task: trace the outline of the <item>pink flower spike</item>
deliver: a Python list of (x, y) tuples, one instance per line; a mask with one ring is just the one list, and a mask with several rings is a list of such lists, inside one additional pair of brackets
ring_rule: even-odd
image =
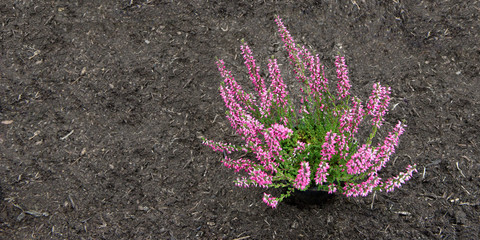
[(373, 117), (372, 121), (372, 125), (376, 125), (378, 129), (383, 123), (383, 118), (388, 110), (387, 108), (389, 104), (390, 98), (390, 88), (383, 87), (378, 83), (373, 84), (373, 90), (371, 95), (367, 104), (368, 114)]
[(276, 208), (278, 204), (278, 199), (274, 197), (271, 197), (271, 194), (264, 193), (263, 200), (267, 205), (273, 208)]
[(244, 170), (249, 173), (254, 165), (254, 163), (250, 160), (241, 158), (237, 160), (234, 160), (230, 158), (227, 156), (226, 155), (223, 161), (222, 161), (225, 167), (226, 166), (228, 168), (233, 168), (235, 172), (239, 172), (240, 170)]
[(413, 166), (409, 165), (408, 165), (406, 169), (408, 171), (399, 173), (399, 175), (395, 177), (387, 179), (384, 183), (383, 182), (382, 188), (386, 190), (386, 192), (390, 192), (399, 187), (404, 183), (409, 180), (410, 180), (414, 172), (418, 172), (417, 171), (415, 163)]
[(344, 57), (342, 57), (336, 56), (336, 60), (335, 63), (337, 70), (337, 74), (338, 82), (337, 87), (339, 99), (343, 99), (344, 98), (350, 94), (349, 91), (351, 87), (351, 85), (349, 82), (348, 71), (346, 63), (345, 65), (345, 61)]
[(249, 187), (248, 180), (246, 177), (241, 177), (243, 178), (237, 178), (236, 182), (235, 180), (235, 185), (239, 187), (243, 187), (245, 188)]
[(304, 84), (307, 80), (304, 72), (305, 68), (304, 64), (307, 64), (302, 60), (302, 55), (305, 55), (309, 52), (304, 50), (306, 49), (297, 47), (292, 36), (291, 35), (284, 25), (281, 19), (277, 15), (275, 22), (277, 23), (279, 35), (284, 43), (284, 46), (287, 52), (288, 52), (290, 65), (294, 67), (295, 78)]
[(265, 159), (271, 159), (277, 156), (280, 157), (280, 152), (282, 149), (280, 145), (280, 141), (289, 138), (293, 132), (292, 130), (288, 128), (283, 125), (276, 123), (274, 123), (271, 127), (262, 132), (263, 136), (264, 136), (265, 142), (268, 148), (268, 152), (265, 156)]
[(404, 133), (406, 125), (399, 121), (393, 130), (388, 135), (385, 139), (382, 146), (379, 143), (379, 147), (377, 149), (378, 152), (376, 154), (374, 171), (378, 171), (383, 168), (390, 159), (390, 157), (395, 151), (395, 149), (398, 145), (400, 136)]
[(328, 170), (330, 167), (328, 163), (326, 162), (321, 162), (318, 166), (317, 171), (315, 177), (315, 183), (318, 185), (323, 185), (327, 180), (327, 176), (329, 175)]
[(288, 91), (286, 89), (287, 86), (284, 82), (279, 69), (276, 59), (270, 59), (268, 65), (269, 72), (271, 77), (271, 84), (270, 88), (272, 91), (274, 97), (273, 97), (272, 101), (274, 101), (278, 103), (278, 105), (284, 108), (288, 105), (286, 100), (288, 95)]
[(363, 173), (369, 170), (373, 165), (377, 157), (376, 150), (372, 149), (369, 145), (364, 144), (357, 152), (353, 154), (349, 161), (346, 164), (347, 169), (347, 173), (353, 175)]
[(239, 150), (236, 148), (230, 143), (215, 142), (211, 140), (204, 139), (203, 144), (210, 147), (215, 151), (225, 152), (225, 153), (229, 154), (233, 152)]
[(337, 190), (336, 185), (333, 183), (329, 185), (328, 188), (329, 189), (328, 193), (331, 194), (335, 193)]
[(298, 174), (295, 180), (294, 187), (301, 190), (305, 190), (308, 185), (309, 185), (310, 181), (310, 174), (311, 174), (310, 170), (309, 163), (304, 161), (300, 165), (300, 169), (298, 170)]
[(253, 170), (251, 171), (250, 172), (250, 179), (255, 183), (264, 188), (268, 188), (268, 184), (272, 184), (272, 176), (271, 176), (264, 172), (260, 170)]
[(237, 104), (243, 108), (250, 110), (254, 110), (252, 105), (255, 105), (255, 101), (252, 96), (244, 92), (242, 88), (235, 80), (231, 72), (225, 68), (225, 64), (222, 60), (218, 60), (217, 63), (218, 70), (219, 70), (221, 75), (224, 79), (224, 83), (225, 85), (221, 87), (221, 94), (228, 109), (230, 106), (230, 104)]
[(365, 197), (366, 196), (371, 192), (379, 185), (381, 179), (379, 178), (375, 172), (374, 172), (369, 175), (369, 178), (365, 181), (357, 184), (353, 183), (350, 183), (345, 186), (343, 194), (348, 197), (352, 197), (350, 196), (356, 197), (361, 196)]
[(243, 57), (245, 61), (246, 62), (244, 62), (249, 72), (249, 75), (251, 80), (255, 87), (256, 91), (260, 94), (266, 89), (265, 85), (264, 80), (260, 75), (259, 67), (257, 66), (252, 52), (249, 47), (246, 43), (245, 43), (241, 45), (241, 49)]
[(244, 63), (248, 69), (250, 78), (255, 87), (255, 89), (260, 99), (260, 104), (259, 109), (262, 117), (267, 117), (270, 115), (270, 111), (272, 106), (274, 96), (272, 92), (267, 90), (264, 79), (261, 76), (259, 67), (257, 66), (254, 58), (252, 52), (249, 47), (245, 42), (241, 47), (243, 57), (245, 61)]
[(321, 150), (322, 160), (325, 161), (329, 161), (337, 152), (335, 149), (335, 145), (340, 139), (340, 137), (335, 133), (331, 131), (330, 131), (326, 133), (324, 145), (323, 143), (322, 148), (322, 152)]
[(354, 97), (353, 104), (352, 108), (345, 110), (339, 120), (340, 122), (340, 127), (339, 129), (340, 133), (344, 133), (344, 132), (348, 133), (350, 138), (353, 138), (356, 132), (357, 133), (358, 132), (358, 128), (363, 119), (365, 115), (365, 111), (363, 107), (363, 106), (358, 98)]

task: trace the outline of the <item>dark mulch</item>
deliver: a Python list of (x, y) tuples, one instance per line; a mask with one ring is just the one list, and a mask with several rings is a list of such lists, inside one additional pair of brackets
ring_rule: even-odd
[[(5, 0), (0, 3), (0, 181), (1, 190), (0, 239), (275, 239), (479, 239), (480, 227), (479, 201), (480, 177), (480, 94), (479, 1), (352, 1), (163, 1), (149, 0), (99, 1), (62, 1)], [(388, 177), (417, 162), (419, 171), (409, 183), (390, 194), (381, 193), (354, 199), (336, 196), (323, 204), (303, 206), (283, 203), (275, 211), (261, 202), (263, 189), (240, 189), (231, 182), (236, 176), (220, 164), (221, 155), (201, 145), (200, 135), (223, 141), (237, 141), (224, 116), (225, 109), (217, 90), (221, 79), (214, 62), (215, 57), (222, 57), (241, 82), (246, 83), (239, 47), (242, 38), (248, 41), (263, 68), (271, 54), (285, 60), (273, 18), (278, 13), (297, 40), (316, 50), (328, 68), (329, 75), (334, 79), (333, 61), (338, 52), (346, 57), (355, 94), (366, 100), (373, 83), (379, 81), (392, 87), (392, 102), (385, 130), (401, 119), (407, 120), (408, 129), (392, 162), (382, 175)], [(295, 81), (289, 77), (289, 84), (293, 86)]]

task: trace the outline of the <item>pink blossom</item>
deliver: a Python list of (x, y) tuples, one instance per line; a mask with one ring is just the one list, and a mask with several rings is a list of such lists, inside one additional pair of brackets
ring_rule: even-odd
[(282, 150), (280, 145), (280, 141), (289, 138), (293, 131), (285, 126), (280, 124), (274, 123), (272, 126), (265, 131), (263, 133), (265, 140), (266, 145), (268, 146), (269, 150), (272, 154), (273, 155), (279, 156), (279, 152)]
[(248, 179), (245, 177), (240, 177), (242, 178), (237, 178), (236, 182), (235, 180), (235, 185), (239, 187), (243, 187), (246, 188), (250, 186), (248, 182)]
[(248, 150), (245, 148), (239, 148), (230, 143), (215, 142), (211, 140), (204, 139), (203, 142), (203, 144), (210, 147), (215, 151), (219, 151), (224, 152), (228, 154), (232, 153), (232, 152), (241, 150), (246, 152)]
[(244, 170), (249, 173), (254, 165), (254, 164), (251, 160), (247, 159), (243, 159), (241, 158), (236, 160), (232, 159), (227, 156), (226, 155), (223, 161), (222, 161), (225, 167), (226, 166), (228, 168), (232, 168), (236, 171), (234, 172), (239, 172), (240, 170)]
[(273, 95), (273, 101), (276, 101), (278, 105), (284, 108), (286, 107), (288, 103), (287, 101), (288, 91), (286, 90), (286, 86), (283, 81), (276, 59), (270, 59), (268, 65), (268, 67), (271, 79), (271, 85), (270, 87), (272, 91)]
[(274, 197), (271, 197), (271, 195), (266, 193), (264, 193), (263, 200), (267, 205), (273, 208), (276, 208), (278, 204), (278, 199)]
[(250, 80), (251, 80), (260, 99), (260, 106), (259, 110), (262, 117), (267, 117), (270, 113), (271, 108), (273, 101), (273, 96), (272, 92), (268, 91), (267, 90), (264, 79), (260, 76), (260, 72), (259, 68), (256, 64), (253, 54), (248, 45), (245, 42), (241, 47), (242, 54), (245, 61), (245, 64), (249, 72)]
[(328, 170), (330, 167), (328, 163), (326, 162), (320, 162), (318, 166), (317, 171), (315, 177), (315, 183), (318, 185), (323, 185), (327, 180), (327, 176), (329, 175)]
[(316, 56), (316, 61), (314, 69), (312, 75), (312, 79), (310, 87), (312, 95), (316, 102), (320, 103), (318, 107), (320, 111), (323, 111), (325, 106), (323, 102), (324, 97), (328, 98), (328, 93), (325, 97), (324, 95), (328, 90), (328, 80), (325, 75), (325, 73), (324, 66), (320, 64), (320, 61), (318, 56)]
[(346, 156), (349, 149), (347, 138), (341, 133), (338, 136), (337, 144), (338, 146), (338, 152), (340, 153), (340, 157), (343, 159), (345, 159)]
[[(308, 79), (308, 84), (309, 89), (308, 94), (312, 96), (316, 101), (321, 102), (323, 94), (328, 90), (328, 81), (324, 73), (324, 67), (321, 63), (318, 55), (313, 56), (305, 47), (302, 47), (297, 55), (299, 56), (298, 63), (296, 63), (296, 66), (300, 65), (304, 65), (304, 69), (310, 71), (310, 76), (309, 80), (307, 73), (303, 73), (301, 80), (301, 82), (305, 82), (305, 79)], [(319, 108), (322, 110), (322, 107)]]
[(300, 114), (304, 113), (308, 115), (309, 114), (310, 114), (305, 105), (303, 105), (299, 111)]
[(348, 197), (354, 196), (352, 197), (364, 196), (364, 197), (374, 190), (374, 188), (378, 186), (380, 182), (381, 179), (378, 177), (376, 172), (373, 172), (369, 174), (369, 178), (365, 181), (357, 184), (353, 183), (349, 183), (344, 187), (344, 191), (343, 194)]
[(408, 165), (406, 169), (408, 171), (399, 173), (399, 175), (395, 177), (387, 179), (384, 183), (383, 182), (382, 188), (386, 190), (386, 192), (390, 192), (399, 187), (411, 178), (413, 174), (413, 172), (417, 172), (416, 165), (412, 165), (414, 166)]
[(223, 60), (218, 60), (217, 63), (218, 70), (219, 70), (221, 75), (224, 79), (224, 87), (227, 91), (226, 92), (230, 96), (229, 100), (231, 99), (239, 104), (243, 108), (254, 111), (253, 105), (255, 104), (255, 100), (252, 95), (245, 93), (241, 86), (235, 80), (230, 71), (226, 70), (225, 64)]
[(311, 174), (310, 170), (309, 163), (304, 161), (305, 162), (301, 162), (300, 167), (299, 171), (298, 169), (298, 174), (295, 180), (294, 187), (301, 190), (305, 190), (305, 188), (309, 185), (310, 181), (310, 174)]
[(329, 185), (328, 186), (328, 193), (331, 194), (335, 193), (337, 190), (337, 188), (335, 184), (333, 183)]
[(263, 124), (256, 119), (234, 99), (235, 92), (231, 91), (227, 86), (220, 86), (220, 93), (225, 102), (226, 106), (229, 110), (227, 114), (227, 118), (230, 122), (233, 129), (234, 128), (238, 134), (246, 137), (247, 142), (255, 142), (255, 138), (260, 131), (264, 128)]
[(252, 52), (249, 47), (246, 43), (245, 43), (241, 45), (241, 49), (243, 57), (245, 61), (246, 62), (244, 62), (249, 72), (250, 79), (254, 85), (255, 86), (255, 90), (261, 95), (265, 90), (266, 89), (264, 80), (260, 75), (260, 71), (258, 66), (257, 66), (254, 58)]
[(277, 16), (276, 20), (275, 18), (275, 23), (276, 21), (278, 27), (278, 31), (283, 42), (286, 50), (288, 52), (290, 63), (294, 68), (293, 70), (296, 76), (296, 79), (303, 83), (307, 82), (306, 81), (306, 77), (303, 70), (304, 70), (304, 65), (301, 59), (301, 54), (305, 54), (301, 50), (301, 48), (298, 48), (289, 32), (284, 25), (281, 19)]
[(272, 184), (272, 176), (268, 175), (268, 174), (261, 170), (251, 170), (250, 173), (250, 179), (255, 183), (262, 187), (267, 188), (269, 184)]
[(379, 128), (383, 123), (383, 118), (388, 110), (387, 108), (389, 104), (390, 98), (389, 93), (390, 95), (390, 87), (386, 88), (381, 86), (380, 83), (375, 83), (373, 86), (373, 90), (371, 95), (367, 104), (368, 114), (373, 117), (372, 124)]
[(344, 132), (348, 133), (350, 138), (354, 138), (354, 134), (358, 132), (358, 128), (363, 119), (365, 115), (365, 110), (364, 112), (363, 106), (358, 98), (354, 97), (353, 104), (352, 108), (344, 110), (343, 114), (342, 115), (339, 120), (340, 122), (340, 127), (339, 129), (340, 133), (344, 133)]
[(335, 133), (331, 131), (328, 131), (325, 137), (325, 141), (322, 146), (322, 152), (321, 150), (322, 160), (327, 161), (329, 161), (337, 152), (335, 148), (335, 144), (339, 141), (339, 136)]
[(347, 64), (346, 66), (344, 57), (342, 57), (336, 56), (335, 67), (336, 65), (337, 70), (337, 74), (338, 82), (337, 87), (339, 99), (343, 99), (344, 98), (350, 94), (349, 91), (351, 87), (350, 83), (349, 82)]
[(377, 151), (373, 149), (368, 145), (364, 144), (361, 148), (357, 150), (357, 152), (352, 155), (350, 159), (346, 164), (347, 169), (347, 173), (352, 175), (357, 174), (363, 173), (369, 170), (373, 165), (377, 157), (376, 152)]
[[(310, 93), (314, 99), (318, 102), (322, 102), (322, 98), (324, 93), (328, 90), (328, 81), (324, 73), (324, 66), (320, 63), (320, 59), (318, 55), (314, 57), (309, 54), (308, 55), (309, 57), (306, 62), (308, 63), (307, 65), (311, 73), (310, 79), (309, 83)], [(323, 110), (323, 103), (320, 107), (320, 110)], [(309, 51), (304, 50), (307, 52)]]
[(297, 152), (301, 152), (305, 150), (306, 146), (307, 145), (307, 146), (309, 145), (302, 142), (301, 141), (297, 141), (297, 146), (298, 147), (294, 148), (293, 155), (295, 156)]
[(377, 155), (375, 161), (374, 171), (378, 171), (382, 169), (386, 164), (389, 160), (391, 155), (395, 152), (395, 147), (397, 147), (399, 143), (399, 139), (402, 134), (404, 133), (406, 125), (399, 121), (393, 130), (388, 135), (385, 139), (382, 146), (379, 143), (379, 147), (377, 149)]

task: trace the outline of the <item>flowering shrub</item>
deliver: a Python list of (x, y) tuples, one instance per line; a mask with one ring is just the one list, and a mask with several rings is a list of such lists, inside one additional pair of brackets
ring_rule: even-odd
[[(392, 191), (411, 178), (416, 166), (407, 165), (405, 172), (383, 181), (377, 174), (386, 165), (398, 144), (406, 126), (400, 121), (383, 141), (375, 145), (371, 143), (377, 131), (383, 124), (385, 115), (388, 110), (390, 89), (378, 83), (374, 83), (372, 93), (364, 106), (361, 100), (351, 95), (347, 66), (343, 57), (336, 57), (335, 63), (338, 81), (336, 95), (330, 92), (325, 72), (318, 55), (312, 55), (305, 47), (297, 45), (279, 17), (275, 17), (279, 35), (283, 41), (296, 79), (302, 83), (300, 100), (300, 104), (295, 104), (291, 98), (284, 82), (276, 59), (269, 59), (268, 67), (270, 83), (268, 87), (257, 66), (251, 50), (246, 43), (242, 43), (241, 50), (255, 93), (247, 93), (237, 82), (222, 60), (217, 60), (217, 66), (224, 80), (219, 90), (227, 108), (227, 118), (236, 132), (246, 143), (240, 146), (204, 139), (204, 144), (224, 154), (223, 164), (236, 172), (245, 171), (247, 176), (239, 177), (235, 182), (239, 187), (259, 186), (265, 188), (272, 187), (276, 188), (283, 187), (289, 189), (278, 198), (264, 192), (263, 200), (266, 204), (274, 208), (295, 189), (303, 191), (313, 187), (332, 193), (337, 192), (349, 197), (365, 196), (374, 191)], [(366, 119), (371, 125), (373, 131), (362, 146), (355, 140), (360, 124)], [(229, 156), (234, 152), (250, 153), (254, 159), (241, 158), (233, 159)]]

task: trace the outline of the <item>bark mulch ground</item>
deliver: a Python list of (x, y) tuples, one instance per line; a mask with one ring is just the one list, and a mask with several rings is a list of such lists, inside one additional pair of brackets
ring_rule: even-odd
[[(480, 1), (401, 1), (169, 1), (145, 0), (89, 1), (60, 1), (7, 0), (0, 3), (0, 239), (321, 239), (479, 239), (480, 231), (480, 104), (480, 46)], [(216, 68), (215, 57), (223, 58), (240, 82), (247, 85), (239, 48), (241, 39), (247, 40), (264, 71), (269, 56), (285, 59), (273, 18), (279, 14), (295, 38), (315, 50), (327, 68), (327, 74), (334, 80), (334, 56), (340, 54), (346, 57), (354, 94), (363, 99), (368, 97), (373, 83), (379, 81), (392, 87), (392, 102), (384, 129), (388, 130), (399, 120), (405, 119), (408, 127), (394, 158), (382, 174), (388, 178), (412, 163), (417, 163), (419, 172), (406, 185), (389, 194), (379, 192), (364, 198), (346, 198), (340, 195), (320, 205), (299, 205), (282, 203), (275, 211), (261, 201), (263, 189), (244, 189), (233, 186), (234, 174), (219, 163), (222, 156), (201, 144), (200, 136), (222, 141), (238, 141), (224, 115), (225, 111), (218, 89), (221, 78)], [(296, 84), (293, 78), (285, 78), (290, 87)]]

